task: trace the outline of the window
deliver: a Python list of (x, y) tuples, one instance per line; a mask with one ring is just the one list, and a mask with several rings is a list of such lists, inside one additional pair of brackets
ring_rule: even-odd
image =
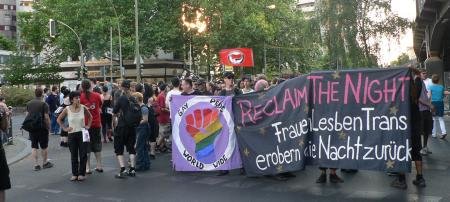
[(8, 10), (8, 5), (3, 5), (3, 9), (6, 10)]
[(10, 26), (5, 25), (4, 28), (5, 31), (9, 31), (10, 30)]

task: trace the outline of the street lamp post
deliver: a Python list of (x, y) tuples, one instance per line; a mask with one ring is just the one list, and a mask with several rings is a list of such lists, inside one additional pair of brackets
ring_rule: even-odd
[[(120, 78), (123, 79), (123, 72), (124, 74), (122, 59), (122, 47), (121, 34), (120, 23), (118, 20), (117, 25), (118, 30), (119, 44), (119, 58), (120, 74)], [(111, 5), (113, 9), (113, 11), (117, 19), (119, 20), (116, 10), (112, 1), (113, 0), (109, 0), (111, 1), (108, 1)], [(111, 81), (112, 83), (112, 80)]]
[(141, 63), (140, 61), (139, 44), (139, 35), (138, 30), (139, 32), (138, 23), (138, 0), (135, 0), (135, 44), (136, 42), (135, 50), (136, 56), (135, 54), (136, 61), (137, 81), (139, 84), (141, 81), (141, 72), (140, 68)]
[[(86, 76), (87, 70), (85, 66), (84, 55), (84, 54), (81, 41), (79, 36), (75, 31), (75, 30), (68, 25), (61, 21), (57, 21), (57, 23), (64, 25), (66, 27), (74, 33), (77, 38), (78, 44), (79, 44), (80, 54), (80, 64), (81, 72), (80, 70), (81, 75), (80, 76), (82, 79), (87, 78), (87, 74)], [(52, 19), (49, 20), (52, 21)]]

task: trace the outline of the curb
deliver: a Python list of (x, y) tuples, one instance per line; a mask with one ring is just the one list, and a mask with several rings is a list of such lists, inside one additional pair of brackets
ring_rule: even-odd
[(9, 166), (18, 162), (22, 160), (31, 154), (31, 142), (22, 137), (16, 137), (15, 136), (14, 141), (21, 141), (26, 145), (24, 149), (19, 153), (15, 156), (9, 160), (8, 161), (8, 166)]

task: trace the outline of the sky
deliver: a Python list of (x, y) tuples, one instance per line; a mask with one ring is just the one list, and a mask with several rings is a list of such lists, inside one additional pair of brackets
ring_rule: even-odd
[[(388, 65), (392, 61), (396, 60), (398, 56), (404, 53), (411, 52), (412, 55), (413, 40), (413, 36), (412, 29), (408, 29), (405, 33), (401, 35), (399, 40), (395, 39), (390, 40), (386, 39), (381, 40), (380, 45), (381, 50), (380, 51), (380, 62), (384, 65)], [(392, 10), (400, 16), (409, 19), (410, 21), (414, 21), (416, 14), (416, 7), (415, 0), (392, 0)]]

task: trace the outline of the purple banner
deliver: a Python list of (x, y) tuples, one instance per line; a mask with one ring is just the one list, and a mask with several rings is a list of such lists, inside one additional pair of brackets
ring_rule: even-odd
[(173, 96), (170, 107), (171, 111), (172, 129), (173, 140), (172, 145), (172, 157), (174, 165), (176, 171), (203, 171), (226, 170), (241, 168), (242, 166), (234, 129), (234, 122), (232, 112), (232, 97), (208, 96)]

